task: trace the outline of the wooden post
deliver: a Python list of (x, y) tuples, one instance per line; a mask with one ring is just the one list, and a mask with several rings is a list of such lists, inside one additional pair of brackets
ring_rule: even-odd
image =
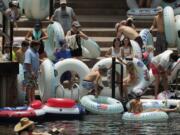
[(0, 63), (0, 107), (10, 106), (13, 107), (11, 106), (15, 106), (19, 105), (17, 103), (17, 97), (18, 93), (17, 86), (17, 75), (19, 72), (19, 63), (15, 62), (7, 62), (3, 63)]
[(112, 92), (112, 98), (115, 98), (115, 73), (116, 69), (114, 68), (116, 68), (115, 64), (116, 66), (116, 61), (115, 63), (116, 59), (115, 57), (112, 57), (112, 78), (111, 82)]

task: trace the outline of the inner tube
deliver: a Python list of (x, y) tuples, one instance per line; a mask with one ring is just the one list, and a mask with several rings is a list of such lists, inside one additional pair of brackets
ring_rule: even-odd
[(149, 30), (150, 29), (142, 29), (139, 34), (141, 37), (143, 41), (143, 44), (146, 45), (153, 45), (154, 44), (153, 39), (153, 37)]
[(129, 9), (127, 12), (127, 16), (133, 16), (135, 20), (136, 19), (144, 19), (142, 20), (146, 19), (148, 20), (149, 19), (153, 19), (156, 14), (157, 16), (157, 9), (155, 8), (132, 8), (134, 9)]
[(19, 73), (17, 77), (18, 83), (17, 82), (18, 92), (18, 97), (17, 95), (18, 104), (22, 105), (21, 104), (23, 105), (25, 103), (25, 99), (26, 93), (24, 89), (23, 91), (23, 87), (24, 83), (23, 85), (24, 77), (24, 72), (23, 65), (21, 64), (19, 64)]
[[(136, 58), (133, 58), (133, 62), (135, 66), (137, 73), (139, 80), (138, 78), (137, 84), (131, 87), (129, 87), (128, 92), (128, 93), (132, 94), (131, 93), (135, 94), (140, 92), (144, 92), (145, 89), (150, 85), (149, 76), (149, 72), (147, 68), (144, 63), (140, 60)], [(108, 66), (106, 67), (110, 67), (112, 63), (112, 59), (110, 58), (105, 58), (107, 59), (103, 59), (98, 62), (93, 66), (92, 70), (97, 69), (99, 64), (100, 65), (102, 64)], [(116, 70), (119, 74), (120, 72), (120, 65), (118, 64), (117, 63)], [(122, 78), (126, 77), (126, 68), (123, 64), (124, 71), (123, 75), (124, 77)], [(101, 93), (102, 95), (103, 93), (103, 89)], [(104, 95), (107, 96), (111, 96), (109, 95)]]
[[(131, 9), (135, 9), (139, 8), (138, 3), (137, 5), (137, 0), (126, 0), (126, 2), (129, 8)], [(159, 4), (160, 6), (161, 1), (162, 0), (152, 0), (151, 8), (156, 8)]]
[(45, 19), (49, 14), (49, 0), (24, 0), (22, 5), (20, 6), (24, 6), (21, 8), (24, 9), (25, 14), (27, 18), (32, 19)]
[[(81, 53), (83, 53), (83, 57), (88, 58), (97, 58), (99, 57), (101, 52), (100, 49), (99, 45), (93, 40), (90, 38), (89, 38), (86, 40), (82, 38), (81, 39), (81, 47), (83, 52)], [(72, 45), (73, 47), (77, 45), (76, 40), (76, 35), (71, 35), (73, 36), (66, 36), (66, 40), (68, 44), (71, 48)]]
[(166, 40), (168, 44), (168, 47), (176, 47), (175, 40), (176, 42), (176, 34), (175, 21), (174, 12), (172, 7), (168, 6), (166, 7), (165, 7), (163, 11), (164, 27), (165, 32)]
[(64, 33), (62, 26), (58, 22), (54, 21), (55, 22), (50, 23), (47, 28), (48, 38), (45, 42), (44, 44), (45, 46), (45, 48), (44, 48), (47, 55), (49, 59), (54, 60), (55, 60), (55, 56), (54, 55), (55, 49), (59, 48), (60, 47), (59, 45), (59, 41), (64, 39), (65, 38)]
[(125, 112), (122, 117), (122, 120), (127, 121), (143, 121), (147, 122), (154, 121), (164, 121), (168, 120), (168, 114), (164, 112), (145, 112), (137, 114), (126, 112)]
[[(72, 71), (78, 74), (78, 75), (80, 79), (80, 84), (79, 84), (80, 86), (84, 78), (90, 71), (90, 70), (86, 64), (81, 61), (77, 59), (71, 58), (67, 58), (69, 59), (65, 59), (56, 63), (55, 65), (55, 69), (57, 72), (57, 80), (60, 80), (61, 77), (64, 72), (68, 71)], [(79, 94), (77, 89), (77, 91), (73, 91), (73, 97), (71, 97), (71, 91), (69, 90), (64, 91), (62, 86), (60, 85), (58, 85), (62, 87), (58, 87), (56, 91), (56, 97), (62, 98), (63, 96), (67, 98), (68, 95), (68, 98), (72, 98), (77, 100), (79, 97), (79, 95), (77, 94), (83, 95), (83, 90), (80, 89)]]
[(54, 69), (54, 65), (49, 59), (45, 59), (40, 66), (40, 71), (38, 76), (38, 80), (39, 86), (38, 84), (41, 99), (43, 102), (47, 101), (47, 99), (51, 97), (55, 97), (55, 92), (57, 85), (57, 81), (55, 77), (56, 73)]
[(178, 51), (180, 54), (180, 15), (176, 15), (175, 18), (176, 22), (175, 20), (175, 25), (176, 27), (175, 26), (176, 30), (176, 42)]
[(75, 100), (67, 98), (49, 98), (47, 101), (47, 106), (54, 107), (71, 108), (74, 107), (76, 104)]
[(113, 98), (109, 97), (100, 96), (96, 97), (93, 95), (86, 95), (88, 96), (83, 96), (80, 100), (80, 102), (85, 108), (86, 109), (91, 112), (97, 114), (115, 114), (123, 112), (124, 110), (123, 106), (121, 102)]

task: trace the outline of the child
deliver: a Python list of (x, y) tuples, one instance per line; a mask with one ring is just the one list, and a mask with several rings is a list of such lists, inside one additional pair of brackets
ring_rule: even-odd
[(168, 112), (180, 112), (180, 101), (177, 105), (176, 108), (172, 109), (166, 109), (160, 108), (162, 109), (153, 108), (144, 110), (142, 104), (141, 100), (140, 102), (141, 95), (139, 92), (138, 95), (137, 93), (135, 97), (130, 103), (130, 107), (129, 112), (137, 114), (139, 113), (146, 112), (152, 112), (156, 111), (157, 112), (161, 111)]
[[(136, 72), (137, 72), (135, 68), (134, 63), (130, 61), (131, 62), (129, 62), (126, 64), (126, 68), (128, 76), (124, 79), (123, 80), (123, 84), (124, 94), (125, 98), (128, 98), (128, 87), (130, 87), (137, 83), (137, 79), (138, 79)], [(122, 98), (122, 95), (121, 96)]]
[[(58, 48), (56, 49), (54, 54), (56, 59), (55, 58), (55, 62), (57, 62), (64, 59), (71, 58), (71, 53), (69, 48), (68, 47), (66, 40), (62, 40), (59, 42), (60, 48)], [(63, 84), (63, 86), (68, 88), (71, 89), (72, 87), (73, 82), (72, 79), (72, 73), (71, 71), (67, 71), (63, 73), (60, 79), (61, 84)]]
[(101, 93), (99, 92), (104, 88), (100, 85), (101, 77), (106, 75), (107, 71), (107, 67), (104, 65), (99, 65), (98, 69), (96, 70), (92, 70), (84, 79), (82, 83), (82, 87), (85, 89), (89, 90), (88, 94), (94, 94), (95, 91), (95, 96), (97, 96)]

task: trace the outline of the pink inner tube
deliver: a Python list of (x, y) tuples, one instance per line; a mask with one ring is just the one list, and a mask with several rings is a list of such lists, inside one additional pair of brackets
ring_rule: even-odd
[(42, 108), (42, 102), (40, 100), (36, 100), (34, 101), (30, 104), (31, 108), (38, 109)]

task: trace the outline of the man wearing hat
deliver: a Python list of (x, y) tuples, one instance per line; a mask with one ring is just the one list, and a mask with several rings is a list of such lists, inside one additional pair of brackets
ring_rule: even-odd
[(39, 55), (38, 51), (40, 47), (40, 42), (34, 41), (35, 40), (31, 41), (30, 46), (25, 53), (24, 64), (24, 81), (26, 89), (28, 99), (28, 103), (32, 103), (30, 102), (34, 101), (35, 97), (35, 90), (37, 86), (37, 77), (40, 63), (39, 62)]
[(81, 26), (79, 22), (77, 21), (73, 21), (71, 30), (68, 31), (66, 35), (67, 39), (68, 37), (72, 37), (72, 35), (76, 35), (75, 40), (76, 43), (75, 43), (77, 47), (77, 49), (74, 49), (74, 43), (72, 48), (70, 43), (70, 45), (69, 48), (70, 46), (72, 57), (81, 57), (82, 55), (81, 40), (81, 38), (85, 39), (86, 41), (88, 38), (89, 37), (80, 30)]
[(55, 10), (54, 15), (52, 17), (53, 20), (56, 21), (57, 21), (61, 24), (65, 34), (67, 33), (67, 31), (71, 29), (71, 26), (72, 22), (77, 20), (74, 10), (70, 7), (67, 6), (67, 1), (65, 0), (60, 0), (60, 6), (59, 8)]
[(15, 132), (19, 135), (51, 135), (51, 134), (44, 132), (45, 133), (37, 132), (39, 133), (35, 132), (34, 133), (35, 124), (34, 126), (34, 121), (28, 120), (30, 119), (26, 117), (22, 117), (24, 118), (21, 118), (19, 122), (15, 125), (14, 129), (14, 133)]
[(159, 6), (157, 8), (157, 14), (154, 18), (152, 26), (150, 28), (150, 33), (153, 29), (157, 28), (157, 35), (156, 33), (157, 39), (155, 45), (155, 54), (157, 55), (161, 53), (166, 50), (167, 50), (167, 44), (165, 36), (164, 28), (163, 13), (163, 8)]

